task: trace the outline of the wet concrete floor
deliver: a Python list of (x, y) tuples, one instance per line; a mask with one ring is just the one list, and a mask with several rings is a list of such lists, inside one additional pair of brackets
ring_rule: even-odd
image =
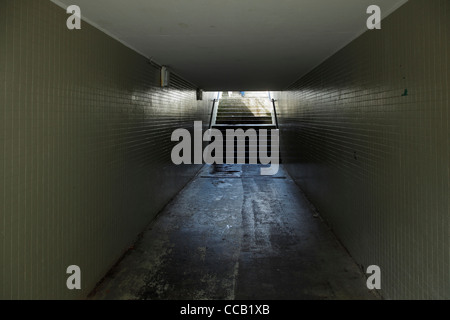
[(109, 273), (89, 299), (239, 299), (246, 300), (269, 299), (378, 299), (376, 295), (367, 289), (364, 276), (358, 267), (325, 224), (317, 217), (301, 191), (282, 167), (276, 176), (260, 176), (258, 165), (232, 165), (212, 166), (206, 165), (199, 173), (155, 219), (148, 227), (134, 247)]

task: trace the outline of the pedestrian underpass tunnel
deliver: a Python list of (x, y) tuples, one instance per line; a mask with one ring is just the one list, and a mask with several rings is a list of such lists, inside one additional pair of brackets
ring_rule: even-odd
[[(2, 0), (0, 6), (0, 299), (450, 299), (449, 126), (449, 43), (450, 3), (446, 0), (323, 0), (193, 1), (157, 0), (145, 1), (87, 0), (59, 1)], [(262, 174), (271, 165), (276, 171)]]

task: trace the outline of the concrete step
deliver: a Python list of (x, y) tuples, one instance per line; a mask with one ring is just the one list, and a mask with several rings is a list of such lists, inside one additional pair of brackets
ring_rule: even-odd
[(256, 111), (271, 112), (272, 110), (272, 108), (261, 107), (255, 106), (243, 106), (235, 105), (231, 105), (229, 106), (220, 106), (219, 105), (218, 110), (233, 111)]
[[(267, 147), (268, 156), (272, 157), (276, 155), (280, 158), (279, 151), (276, 153), (272, 153), (273, 148), (278, 147), (277, 149), (279, 150), (279, 141), (273, 141), (271, 135), (271, 129), (276, 129), (276, 126), (272, 124), (248, 124), (217, 124), (211, 127), (220, 130), (223, 135), (223, 158), (224, 163), (242, 163), (249, 164), (250, 152), (250, 147), (254, 148), (257, 152), (256, 159), (258, 164), (260, 164), (259, 155), (259, 145), (262, 144)], [(240, 137), (232, 137), (234, 138), (227, 137), (226, 132), (227, 129), (238, 130), (236, 129), (241, 129), (245, 131), (249, 129), (254, 129), (256, 132), (256, 141), (249, 141), (249, 139), (244, 136)], [(226, 150), (227, 144), (234, 144), (234, 157), (227, 157)], [(267, 129), (267, 134), (264, 138), (259, 135), (259, 129)], [(279, 163), (281, 163), (281, 159), (279, 159)]]
[(269, 113), (260, 113), (254, 114), (250, 112), (241, 112), (237, 113), (229, 112), (219, 112), (218, 111), (217, 116), (228, 117), (247, 117), (251, 118), (260, 117), (271, 117), (271, 114)]
[(224, 116), (220, 115), (222, 116), (217, 116), (216, 121), (223, 120), (240, 121), (244, 121), (243, 124), (247, 120), (251, 122), (252, 121), (272, 121), (272, 117), (270, 116), (261, 116), (257, 117), (247, 116)]
[(242, 128), (244, 131), (250, 128), (256, 129), (257, 133), (259, 129), (267, 129), (269, 133), (271, 128), (272, 129), (276, 129), (276, 126), (273, 124), (241, 124), (237, 125), (225, 124), (216, 124), (211, 127), (222, 131), (223, 129), (223, 131), (227, 129), (235, 129)]
[(253, 103), (266, 104), (270, 104), (271, 102), (270, 100), (266, 98), (248, 97), (241, 98), (239, 97), (222, 97), (219, 101), (219, 103), (227, 104), (230, 103), (246, 104)]
[(271, 120), (258, 119), (256, 118), (252, 120), (247, 119), (241, 120), (237, 119), (237, 120), (224, 119), (220, 120), (218, 119), (216, 120), (216, 124), (228, 124), (232, 125), (243, 124), (272, 124), (272, 120), (270, 119)]
[(217, 114), (220, 115), (231, 115), (229, 116), (235, 115), (254, 116), (271, 116), (271, 112), (263, 111), (257, 111), (241, 110), (237, 111), (229, 110), (218, 110)]
[(261, 112), (260, 113), (244, 112), (219, 112), (218, 111), (217, 116), (234, 117), (238, 116), (249, 117), (269, 117), (273, 116), (269, 113), (265, 113)]

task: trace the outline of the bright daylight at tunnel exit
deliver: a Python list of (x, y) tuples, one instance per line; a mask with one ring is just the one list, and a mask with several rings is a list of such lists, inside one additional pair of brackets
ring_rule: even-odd
[[(202, 156), (206, 164), (235, 164), (257, 164), (259, 159), (260, 164), (270, 164), (269, 168), (264, 167), (260, 169), (260, 175), (273, 175), (278, 172), (279, 164), (279, 132), (275, 104), (275, 100), (271, 98), (270, 92), (251, 92), (247, 94), (241, 90), (237, 96), (232, 91), (224, 93), (219, 92), (213, 102), (209, 127), (202, 135), (202, 121), (194, 122), (194, 164), (202, 164)], [(174, 164), (191, 164), (192, 137), (187, 129), (176, 129), (172, 135), (172, 141), (183, 140), (172, 151), (171, 157)], [(205, 148), (202, 155), (202, 141), (214, 141)], [(269, 148), (271, 157), (268, 156)], [(246, 150), (246, 143), (249, 144)]]
[(141, 300), (135, 307), (176, 318), (248, 316), (279, 319), (293, 314), (312, 300), (450, 300), (450, 187), (449, 44), (450, 2), (446, 0), (228, 0), (147, 0), (1, 0), (0, 5), (0, 300)]

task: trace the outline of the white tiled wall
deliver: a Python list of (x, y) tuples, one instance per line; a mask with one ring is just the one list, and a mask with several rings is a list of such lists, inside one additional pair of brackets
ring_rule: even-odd
[(446, 0), (411, 0), (383, 21), (381, 30), (368, 31), (283, 92), (278, 93), (283, 160), (290, 172), (356, 260), (365, 269), (370, 265), (380, 265), (382, 273), (382, 293), (384, 297), (397, 299), (450, 298), (450, 283), (449, 140), (449, 74), (450, 2)]
[[(171, 164), (170, 152), (173, 145), (170, 141), (171, 132), (177, 128), (192, 128), (194, 120), (209, 121), (210, 96), (205, 93), (203, 101), (196, 101), (196, 92), (192, 85), (173, 74), (170, 88), (159, 88), (159, 69), (149, 64), (146, 59), (84, 22), (81, 30), (69, 31), (66, 27), (67, 15), (64, 10), (49, 1), (23, 0), (0, 0), (0, 299), (59, 298), (84, 298), (130, 245), (138, 234), (162, 207), (197, 172), (198, 166), (176, 167)], [(66, 267), (73, 264), (80, 266), (82, 273), (82, 291), (69, 291), (66, 287)]]

